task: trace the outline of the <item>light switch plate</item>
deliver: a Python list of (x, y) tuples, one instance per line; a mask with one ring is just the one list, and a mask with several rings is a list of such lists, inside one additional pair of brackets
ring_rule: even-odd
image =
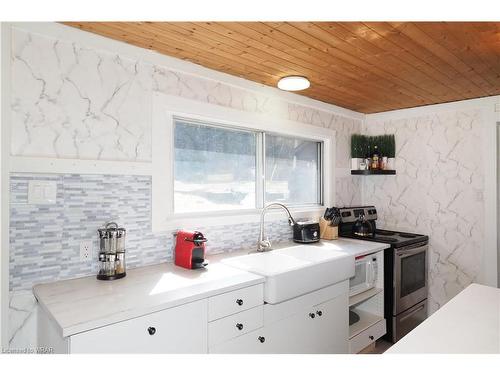
[(50, 181), (30, 180), (28, 186), (28, 204), (56, 204), (57, 189), (57, 185), (56, 181)]

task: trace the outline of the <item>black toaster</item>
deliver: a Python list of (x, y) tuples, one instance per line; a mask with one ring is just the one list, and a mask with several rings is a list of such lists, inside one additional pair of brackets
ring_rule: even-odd
[(293, 241), (299, 243), (312, 243), (320, 241), (320, 227), (318, 222), (296, 222), (293, 226)]

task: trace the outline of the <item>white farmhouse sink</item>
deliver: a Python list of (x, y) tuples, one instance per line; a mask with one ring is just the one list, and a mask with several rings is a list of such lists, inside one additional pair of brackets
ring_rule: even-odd
[(275, 304), (325, 287), (350, 278), (354, 275), (354, 256), (343, 252), (319, 245), (299, 245), (261, 253), (257, 253), (225, 259), (221, 261), (230, 266), (251, 272), (265, 277), (264, 294), (265, 303)]

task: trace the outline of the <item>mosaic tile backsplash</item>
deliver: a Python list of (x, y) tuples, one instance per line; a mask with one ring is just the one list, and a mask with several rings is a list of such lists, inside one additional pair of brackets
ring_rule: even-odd
[[(97, 229), (108, 221), (115, 221), (127, 229), (126, 245), (127, 249), (127, 268), (133, 268), (172, 260), (173, 233), (151, 233), (151, 176), (84, 175), (62, 174), (57, 175), (23, 174), (11, 174), (10, 239), (10, 290), (30, 290), (33, 284), (94, 274), (96, 270), (96, 262), (98, 246)], [(208, 238), (207, 253), (215, 253), (254, 247), (258, 234), (258, 222), (240, 225), (224, 225), (193, 228), (202, 231)], [(48, 180), (55, 181), (57, 185), (57, 202), (51, 205), (38, 205), (28, 204), (28, 184), (30, 180)], [(291, 231), (285, 220), (266, 223), (266, 232), (275, 242), (291, 240)], [(92, 261), (82, 262), (79, 257), (80, 241), (92, 239), (94, 252)]]

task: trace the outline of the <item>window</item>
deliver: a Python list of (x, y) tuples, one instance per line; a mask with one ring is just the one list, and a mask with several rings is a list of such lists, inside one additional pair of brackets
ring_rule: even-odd
[(174, 212), (185, 212), (208, 211), (252, 208), (256, 208), (256, 134), (252, 132), (240, 131), (221, 127), (207, 126), (202, 124), (177, 120), (175, 124), (174, 141), (175, 156), (174, 167)]
[(321, 167), (322, 142), (266, 133), (260, 131), (244, 130), (174, 117), (174, 213), (180, 213), (259, 208), (270, 202), (281, 202), (291, 206), (306, 205), (322, 205)]
[(265, 203), (276, 202), (285, 203), (291, 205), (302, 205), (321, 204), (320, 163), (321, 143), (319, 142), (267, 134), (265, 136)]

